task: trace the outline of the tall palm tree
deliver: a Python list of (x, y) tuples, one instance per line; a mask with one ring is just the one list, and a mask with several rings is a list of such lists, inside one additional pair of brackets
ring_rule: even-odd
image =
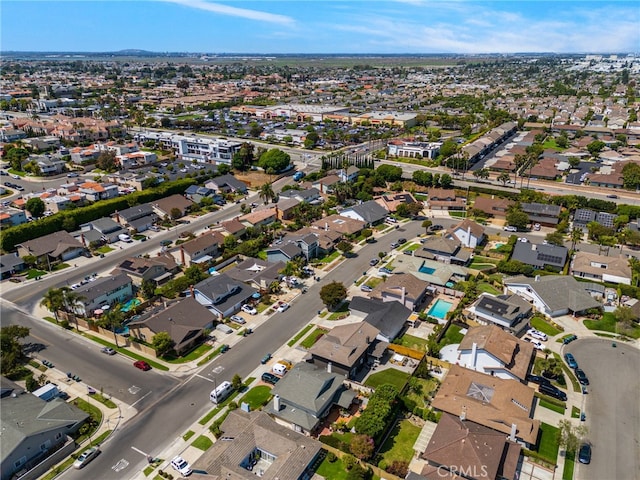
[(104, 314), (100, 320), (96, 323), (104, 328), (107, 328), (111, 330), (113, 334), (116, 347), (119, 347), (116, 330), (121, 327), (124, 319), (120, 304), (116, 304), (116, 305), (112, 307)]
[(62, 292), (64, 308), (67, 313), (72, 313), (76, 324), (76, 328), (79, 332), (79, 327), (77, 319), (77, 314), (79, 306), (83, 305), (83, 300), (85, 300), (85, 297), (77, 293), (68, 287), (61, 287)]
[(264, 183), (260, 188), (258, 194), (261, 199), (266, 204), (271, 201), (275, 200), (276, 196), (271, 183)]
[(570, 234), (571, 246), (571, 250), (575, 250), (575, 245), (582, 240), (583, 236), (583, 232), (580, 228), (576, 228), (574, 227), (571, 232)]
[(628, 261), (628, 264), (631, 269), (632, 273), (632, 277), (635, 278), (635, 287), (636, 285), (637, 287), (640, 282), (640, 261), (638, 258), (634, 257), (630, 257)]
[(64, 307), (64, 298), (63, 293), (61, 289), (50, 288), (44, 295), (40, 305), (46, 308), (53, 313), (56, 323), (58, 323), (58, 311)]

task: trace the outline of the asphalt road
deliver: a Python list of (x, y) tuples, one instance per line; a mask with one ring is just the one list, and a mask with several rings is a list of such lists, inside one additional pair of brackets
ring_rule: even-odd
[(564, 352), (569, 352), (574, 355), (578, 364), (586, 373), (590, 381), (583, 410), (586, 414), (586, 424), (589, 429), (587, 439), (592, 445), (592, 459), (589, 465), (579, 464), (576, 459), (576, 478), (587, 480), (634, 480), (640, 477), (640, 401), (640, 376), (637, 371), (640, 364), (640, 353), (638, 349), (620, 342), (616, 343), (617, 347), (613, 348), (611, 339), (588, 338), (573, 342), (564, 348)]

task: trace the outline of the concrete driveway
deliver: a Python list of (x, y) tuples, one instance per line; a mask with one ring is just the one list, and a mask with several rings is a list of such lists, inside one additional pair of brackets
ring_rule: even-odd
[(590, 480), (614, 479), (619, 480), (637, 480), (640, 470), (640, 382), (640, 350), (622, 342), (616, 342), (617, 348), (612, 348), (612, 339), (589, 338), (576, 341), (566, 346), (563, 351), (572, 353), (590, 380), (589, 392), (585, 399), (586, 423), (589, 429), (588, 440), (592, 445), (592, 459), (589, 465), (579, 464), (576, 459), (576, 478)]

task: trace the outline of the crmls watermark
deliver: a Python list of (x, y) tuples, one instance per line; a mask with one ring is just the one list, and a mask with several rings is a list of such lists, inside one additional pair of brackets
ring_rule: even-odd
[(450, 474), (456, 474), (464, 478), (477, 478), (488, 477), (488, 473), (486, 465), (479, 466), (475, 465), (458, 466), (452, 465), (447, 466), (445, 465), (441, 465), (437, 467), (437, 475), (444, 478), (452, 476)]

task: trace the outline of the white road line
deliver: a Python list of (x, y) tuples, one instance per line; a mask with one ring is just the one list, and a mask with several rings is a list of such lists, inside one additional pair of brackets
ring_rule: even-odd
[(194, 376), (202, 379), (203, 379), (212, 383), (214, 383), (214, 380), (211, 379), (198, 374), (197, 374)]
[(128, 409), (133, 408), (134, 406), (145, 398), (153, 392), (151, 391), (150, 391), (138, 400), (129, 406)]
[(131, 450), (132, 449), (137, 452), (146, 457), (148, 456), (148, 454), (137, 448), (133, 446), (131, 446)]

